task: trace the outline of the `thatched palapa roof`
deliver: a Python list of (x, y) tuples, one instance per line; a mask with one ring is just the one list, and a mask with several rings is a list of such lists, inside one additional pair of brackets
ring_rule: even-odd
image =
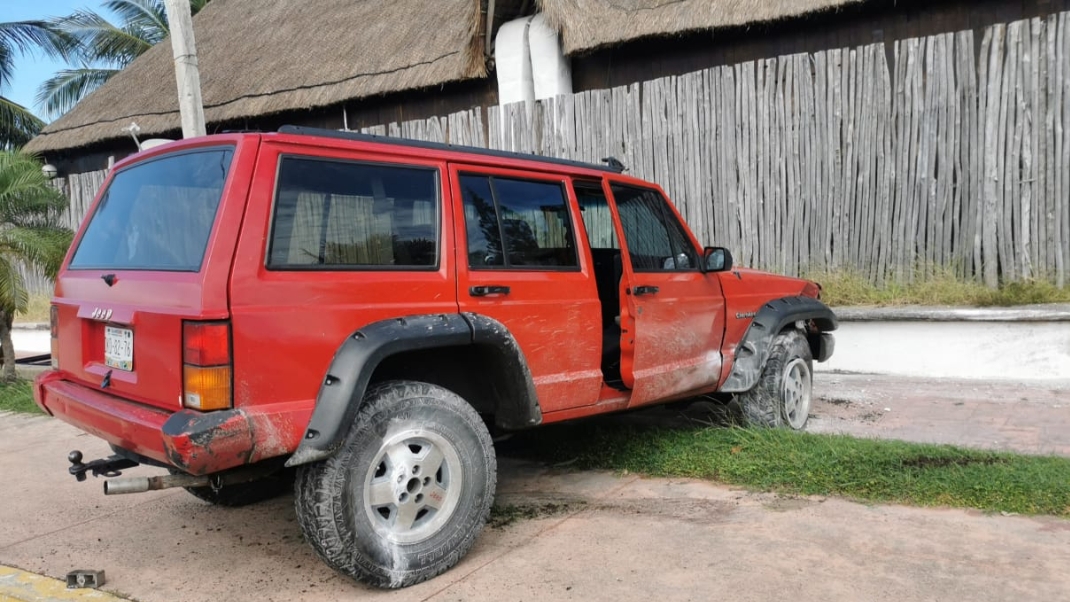
[[(487, 76), (480, 34), (482, 17), (479, 0), (213, 0), (193, 19), (206, 121), (213, 123), (293, 110), (323, 107), (349, 100), (402, 90), (424, 88), (449, 82)], [(34, 152), (74, 148), (106, 139), (126, 137), (121, 129), (136, 121), (144, 138), (180, 129), (171, 43), (167, 41), (154, 47), (48, 127), (25, 148)]]
[[(205, 115), (209, 125), (290, 111), (319, 108), (387, 93), (425, 88), (487, 76), (483, 45), (485, 0), (212, 0), (194, 19)], [(864, 0), (536, 0), (536, 5), (561, 34), (564, 52), (571, 55), (639, 39), (774, 21), (838, 8)], [(136, 121), (143, 139), (180, 129), (170, 41), (165, 41), (150, 50), (48, 127), (25, 148), (37, 152), (71, 149), (126, 136), (121, 129)], [(532, 7), (527, 0), (496, 0), (498, 23)]]
[(564, 52), (570, 55), (645, 37), (676, 35), (691, 32), (781, 20), (858, 3), (864, 0), (537, 0), (539, 6), (553, 26), (561, 33)]

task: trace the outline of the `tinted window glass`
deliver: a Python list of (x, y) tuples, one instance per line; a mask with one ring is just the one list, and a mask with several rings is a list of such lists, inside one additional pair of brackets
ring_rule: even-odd
[(470, 267), (577, 267), (578, 263), (565, 194), (561, 184), (494, 177), (465, 175), (460, 178), (464, 202)]
[(658, 191), (624, 186), (613, 186), (613, 192), (633, 267), (636, 271), (673, 271), (698, 269), (698, 256), (682, 228), (666, 205), (666, 201)]
[(460, 180), (464, 202), (469, 263), (471, 267), (490, 266), (504, 266), (504, 256), (499, 225), (489, 178), (481, 176), (461, 176)]
[(436, 171), (429, 169), (389, 166), (304, 158), (284, 157), (280, 163), (274, 213), (274, 219), (268, 265), (273, 268), (306, 269), (339, 269), (369, 267), (431, 267), (437, 264), (439, 206)]
[(132, 166), (117, 173), (102, 198), (88, 225), (70, 264), (70, 269), (107, 269), (199, 271), (216, 216), (233, 153), (233, 149), (216, 149), (169, 156)]
[(600, 185), (593, 185), (583, 184), (575, 187), (577, 197), (591, 249), (619, 249), (614, 228), (612, 215), (610, 211), (606, 197)]

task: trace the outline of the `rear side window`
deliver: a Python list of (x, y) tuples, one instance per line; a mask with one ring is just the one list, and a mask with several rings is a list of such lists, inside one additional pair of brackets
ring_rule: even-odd
[(166, 156), (123, 169), (114, 176), (90, 220), (69, 265), (70, 269), (148, 270), (196, 272), (200, 270), (217, 212), (233, 154), (233, 148), (198, 151)]
[(613, 218), (609, 208), (608, 202), (601, 186), (595, 183), (576, 183), (574, 187), (591, 249), (619, 249), (614, 228)]
[(579, 268), (565, 192), (561, 183), (465, 174), (460, 179), (465, 215), (469, 262), (471, 268)]
[(274, 269), (432, 269), (437, 265), (439, 210), (437, 171), (433, 169), (284, 156), (280, 162), (268, 262), (268, 267)]

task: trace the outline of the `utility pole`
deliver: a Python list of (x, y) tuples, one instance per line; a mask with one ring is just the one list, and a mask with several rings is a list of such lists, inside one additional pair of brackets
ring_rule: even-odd
[(173, 51), (183, 138), (188, 138), (205, 135), (206, 131), (200, 85), (199, 71), (193, 30), (190, 4), (189, 0), (164, 0), (167, 14)]

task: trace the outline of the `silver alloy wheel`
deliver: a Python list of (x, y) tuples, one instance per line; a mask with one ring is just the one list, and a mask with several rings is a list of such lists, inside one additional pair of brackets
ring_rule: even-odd
[(796, 358), (785, 366), (783, 374), (781, 392), (783, 403), (783, 415), (791, 428), (797, 430), (802, 429), (807, 420), (811, 403), (812, 380), (810, 369), (806, 361), (801, 358)]
[(459, 456), (453, 444), (439, 434), (422, 428), (411, 428), (387, 435), (368, 470), (364, 484), (364, 508), (372, 525), (379, 534), (392, 543), (411, 544), (425, 540), (437, 533), (456, 510), (461, 493), (464, 477)]

